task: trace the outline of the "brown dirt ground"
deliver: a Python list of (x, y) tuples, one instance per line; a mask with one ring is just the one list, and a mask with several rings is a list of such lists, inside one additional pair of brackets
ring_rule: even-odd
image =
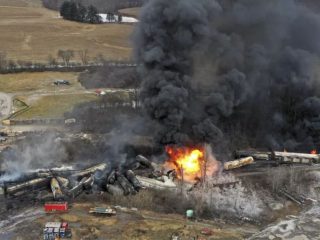
[[(34, 73), (22, 73), (8, 74), (4, 74), (0, 76), (0, 92), (12, 93), (23, 92), (31, 92), (35, 93), (37, 91), (52, 91), (52, 92), (67, 88), (67, 89), (78, 90), (83, 89), (77, 79), (79, 74), (80, 73), (66, 72), (36, 72)], [(56, 80), (62, 80), (60, 79), (69, 81), (71, 85), (67, 87), (63, 86), (57, 87), (52, 83)]]
[(122, 60), (129, 59), (131, 55), (130, 36), (134, 26), (129, 24), (107, 24), (93, 25), (74, 22), (61, 19), (58, 12), (48, 10), (42, 7), (36, 6), (39, 0), (31, 0), (31, 2), (20, 0), (0, 0), (0, 51), (5, 51), (9, 59), (42, 62), (47, 62), (49, 54), (56, 57), (59, 49), (71, 49), (75, 51), (75, 60), (80, 61), (79, 56), (79, 51), (87, 49), (91, 60), (101, 53), (106, 59), (117, 60)]
[[(13, 239), (19, 239), (30, 240), (41, 239), (42, 226), (47, 222), (52, 221), (68, 221), (73, 233), (72, 239), (77, 240), (102, 239), (105, 240), (133, 240), (137, 239), (142, 240), (169, 240), (174, 233), (179, 235), (182, 240), (190, 239), (197, 236), (202, 237), (197, 239), (209, 240), (210, 239), (245, 239), (246, 235), (241, 227), (232, 226), (227, 224), (223, 225), (208, 221), (187, 221), (183, 216), (172, 214), (167, 215), (146, 211), (136, 211), (132, 210), (124, 211), (118, 211), (116, 216), (109, 217), (92, 215), (88, 213), (89, 209), (97, 203), (74, 203), (69, 213), (61, 214), (48, 214), (40, 217), (31, 222), (19, 224), (11, 235)], [(213, 236), (205, 236), (200, 233), (203, 228), (208, 228), (213, 231)], [(100, 202), (98, 206), (108, 206)], [(253, 227), (249, 227), (251, 231)], [(249, 228), (247, 226), (242, 228)]]

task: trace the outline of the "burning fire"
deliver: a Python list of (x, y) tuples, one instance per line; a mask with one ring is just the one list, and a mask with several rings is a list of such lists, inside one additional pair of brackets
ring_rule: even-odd
[(204, 149), (199, 148), (179, 147), (175, 147), (167, 146), (166, 151), (169, 157), (167, 164), (168, 167), (174, 167), (177, 171), (178, 177), (180, 178), (184, 177), (182, 178), (189, 180), (194, 180), (195, 177), (200, 177), (201, 175), (201, 169), (204, 162)]

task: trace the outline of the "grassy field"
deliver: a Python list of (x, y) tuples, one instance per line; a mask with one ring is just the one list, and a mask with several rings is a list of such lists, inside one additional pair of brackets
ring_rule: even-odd
[(140, 13), (141, 8), (139, 7), (135, 7), (137, 8), (131, 8), (121, 9), (120, 11), (123, 15), (130, 16), (138, 18)]
[(107, 59), (113, 59), (118, 60), (125, 59), (129, 59), (131, 55), (130, 36), (135, 26), (127, 24), (104, 24), (96, 25), (86, 24), (68, 21), (61, 19), (58, 12), (52, 11), (38, 6), (41, 0), (0, 0), (0, 51), (6, 51), (8, 59), (41, 62), (47, 62), (49, 55), (56, 57), (59, 49), (71, 49), (75, 51), (75, 55), (74, 60), (80, 61), (79, 55), (79, 51), (87, 49), (91, 60), (101, 53)]
[[(13, 108), (15, 112), (23, 109), (23, 111), (12, 116), (12, 119), (55, 118), (62, 117), (64, 113), (71, 110), (76, 104), (84, 102), (96, 100), (97, 98), (94, 94), (87, 93), (78, 81), (78, 73), (48, 72), (41, 72), (39, 73), (28, 73), (6, 74), (0, 76), (0, 92), (11, 93), (15, 95), (13, 103)], [(71, 84), (68, 86), (56, 86), (52, 83), (58, 79), (68, 80)]]
[(42, 5), (42, 4), (41, 0), (0, 0), (0, 6), (5, 6), (22, 7), (41, 7)]
[(80, 103), (94, 101), (98, 99), (94, 94), (68, 94), (66, 95), (53, 95), (43, 96), (32, 102), (32, 103), (28, 102), (27, 98), (23, 96), (17, 97), (17, 99), (21, 100), (29, 105), (29, 108), (25, 111), (21, 112), (21, 114), (16, 114), (13, 119), (33, 119), (58, 118), (63, 117), (63, 114), (73, 109), (74, 106)]
[[(0, 0), (0, 52), (6, 52), (7, 60), (41, 62), (47, 63), (50, 54), (57, 59), (57, 53), (59, 49), (70, 49), (74, 51), (75, 55), (72, 61), (80, 62), (80, 51), (87, 50), (90, 61), (99, 55), (103, 55), (104, 59), (115, 60), (126, 60), (131, 58), (131, 52), (130, 37), (133, 30), (134, 26), (129, 24), (104, 24), (96, 25), (86, 24), (68, 21), (61, 19), (58, 12), (53, 11), (43, 8), (40, 0)], [(89, 101), (93, 101), (97, 99), (95, 95), (86, 92), (77, 80), (79, 73), (42, 72), (44, 73), (30, 73), (4, 74), (0, 75), (0, 92), (12, 93), (15, 94), (14, 109), (18, 110), (26, 107), (24, 103), (28, 106), (27, 110), (16, 115), (14, 119), (20, 119), (61, 117), (66, 112), (71, 110), (76, 104)], [(61, 86), (57, 87), (52, 83), (58, 79), (68, 80), (72, 86)]]
[[(40, 91), (40, 90), (45, 91), (56, 91), (63, 90), (67, 88), (71, 88), (74, 90), (78, 89), (82, 89), (81, 84), (77, 81), (78, 73), (74, 73), (52, 72), (41, 72), (39, 73), (25, 73), (9, 74), (5, 74), (0, 76), (0, 92), (13, 93), (19, 92)], [(71, 86), (65, 87), (61, 86), (57, 87), (52, 83), (58, 79), (68, 80), (71, 84)]]

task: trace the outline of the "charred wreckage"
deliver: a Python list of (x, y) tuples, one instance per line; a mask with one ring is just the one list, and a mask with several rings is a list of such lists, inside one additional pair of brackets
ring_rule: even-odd
[(83, 192), (89, 192), (93, 190), (102, 191), (106, 191), (113, 195), (123, 195), (136, 194), (142, 188), (155, 188), (159, 189), (168, 188), (174, 188), (177, 186), (172, 182), (175, 176), (174, 171), (170, 171), (168, 175), (164, 175), (155, 169), (157, 166), (142, 155), (138, 155), (134, 164), (126, 169), (110, 169), (106, 163), (98, 164), (82, 170), (72, 170), (68, 169), (64, 170), (58, 169), (40, 170), (29, 173), (25, 173), (13, 181), (2, 181), (0, 191), (1, 199), (10, 199), (21, 198), (26, 195), (38, 192), (42, 190), (51, 190), (52, 194), (43, 196), (40, 200), (61, 200), (74, 199)]
[[(195, 153), (193, 150), (188, 156), (184, 156), (184, 162), (178, 162), (182, 159), (180, 155), (174, 164), (173, 170), (166, 167), (167, 163), (161, 165), (153, 162), (141, 155), (137, 155), (134, 162), (127, 166), (120, 169), (116, 168), (112, 169), (105, 163), (98, 164), (82, 170), (59, 169), (41, 170), (30, 173), (26, 173), (13, 181), (1, 181), (0, 195), (3, 201), (18, 199), (22, 199), (29, 194), (40, 201), (46, 201), (55, 200), (57, 201), (74, 199), (83, 192), (90, 193), (94, 191), (105, 191), (113, 195), (129, 195), (136, 194), (142, 189), (148, 189), (148, 188), (161, 190), (165, 189), (170, 190), (176, 190), (181, 182), (185, 180), (185, 185), (191, 190), (199, 184), (206, 175), (198, 176), (193, 179), (187, 179), (188, 168), (196, 168), (191, 164), (197, 164), (194, 160)], [(296, 167), (300, 167), (304, 170), (315, 169), (320, 165), (320, 155), (313, 153), (309, 154), (301, 153), (279, 152), (261, 152), (251, 150), (247, 151), (237, 151), (233, 154), (236, 160), (229, 161), (219, 165), (219, 171), (227, 172), (231, 172), (236, 176), (241, 177), (241, 173), (253, 171), (253, 174), (258, 174), (272, 167), (277, 167), (281, 165), (293, 165)], [(52, 193), (39, 197), (39, 192), (51, 190)], [(218, 185), (218, 187), (229, 187), (231, 183), (227, 182)], [(199, 157), (205, 160), (205, 154)], [(290, 196), (289, 193), (282, 193)]]

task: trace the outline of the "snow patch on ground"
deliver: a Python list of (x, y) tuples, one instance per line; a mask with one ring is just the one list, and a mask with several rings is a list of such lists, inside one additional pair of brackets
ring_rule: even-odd
[(16, 225), (17, 225), (27, 220), (30, 221), (32, 221), (40, 216), (42, 216), (45, 214), (43, 210), (38, 208), (30, 208), (20, 214), (16, 215), (9, 216), (4, 220), (0, 221), (0, 239), (4, 239), (2, 237), (15, 229)]
[(308, 210), (309, 211), (304, 212), (297, 216), (287, 216), (287, 218), (277, 223), (272, 224), (268, 226), (264, 229), (258, 233), (250, 237), (249, 240), (266, 239), (280, 239), (284, 240), (301, 239), (299, 240), (308, 239), (319, 239), (320, 219), (320, 206), (315, 206)]
[[(119, 16), (118, 15), (114, 15), (114, 20), (109, 21), (107, 17), (107, 14), (97, 14), (100, 16), (103, 23), (117, 23), (118, 21)], [(134, 23), (138, 22), (138, 19), (131, 17), (122, 16), (122, 21), (120, 22), (125, 23)]]

